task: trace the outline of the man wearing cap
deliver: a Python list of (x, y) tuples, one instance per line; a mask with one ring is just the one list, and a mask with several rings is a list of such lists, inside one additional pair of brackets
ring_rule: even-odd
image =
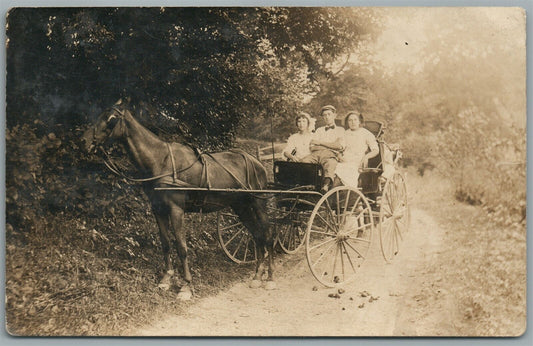
[(310, 148), (311, 154), (303, 158), (300, 162), (314, 163), (318, 163), (322, 165), (324, 172), (324, 183), (321, 192), (324, 193), (330, 189), (333, 183), (337, 164), (337, 154), (345, 148), (344, 137), (345, 129), (335, 125), (336, 109), (332, 105), (328, 105), (321, 108), (321, 114), (326, 124), (325, 126), (320, 127), (316, 130), (310, 143)]

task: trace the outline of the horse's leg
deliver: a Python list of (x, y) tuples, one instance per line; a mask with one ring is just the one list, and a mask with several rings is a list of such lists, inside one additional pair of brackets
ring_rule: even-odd
[(180, 207), (176, 205), (170, 205), (170, 216), (171, 224), (176, 240), (176, 249), (182, 265), (183, 273), (183, 279), (185, 280), (185, 284), (181, 287), (178, 296), (179, 299), (188, 300), (192, 298), (192, 293), (190, 285), (192, 278), (189, 268), (187, 254), (186, 231), (183, 225), (184, 210)]
[(266, 249), (267, 254), (266, 259), (268, 267), (267, 277), (267, 281), (265, 285), (265, 289), (275, 289), (276, 287), (273, 276), (274, 268), (274, 235), (271, 227), (270, 226), (268, 216), (266, 212), (266, 200), (255, 198), (252, 201), (252, 207), (254, 218), (256, 222), (257, 226), (256, 226), (262, 236), (264, 240), (264, 245)]
[(261, 286), (261, 282), (265, 269), (264, 270), (265, 248), (265, 241), (264, 234), (262, 234), (261, 229), (256, 221), (255, 209), (252, 206), (252, 200), (245, 198), (237, 199), (238, 202), (232, 203), (232, 208), (239, 217), (240, 220), (247, 229), (252, 235), (256, 244), (257, 256), (256, 269), (255, 274), (250, 285), (251, 288), (257, 288)]
[(174, 272), (171, 260), (170, 249), (170, 244), (171, 242), (169, 230), (169, 222), (168, 213), (165, 209), (161, 204), (153, 204), (152, 207), (154, 215), (158, 225), (165, 266), (164, 270), (164, 274), (158, 286), (163, 289), (168, 290), (171, 284), (171, 278), (174, 274)]

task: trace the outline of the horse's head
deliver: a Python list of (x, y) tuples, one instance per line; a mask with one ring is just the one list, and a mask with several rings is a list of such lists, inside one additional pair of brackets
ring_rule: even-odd
[(122, 136), (124, 131), (123, 125), (124, 116), (127, 111), (124, 107), (123, 103), (120, 99), (116, 104), (102, 112), (98, 117), (96, 123), (85, 132), (82, 138), (85, 143), (85, 149), (89, 152), (93, 152), (111, 138), (117, 138)]

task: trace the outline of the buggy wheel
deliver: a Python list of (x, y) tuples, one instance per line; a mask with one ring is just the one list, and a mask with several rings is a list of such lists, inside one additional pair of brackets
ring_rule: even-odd
[(400, 244), (408, 230), (410, 219), (410, 215), (407, 197), (407, 191), (404, 177), (399, 172), (395, 172), (393, 176), (385, 184), (381, 198), (379, 212), (379, 216), (380, 220), (379, 227), (380, 240), (382, 253), (386, 262), (390, 263), (399, 251)]
[(333, 287), (354, 280), (359, 268), (364, 261), (370, 248), (374, 224), (371, 208), (365, 196), (356, 188), (341, 186), (328, 191), (317, 203), (309, 219), (306, 237), (306, 246), (307, 260), (313, 276), (321, 283), (327, 287)]
[(223, 250), (230, 259), (235, 262), (240, 264), (251, 263), (257, 261), (257, 253), (255, 241), (250, 233), (242, 223), (237, 215), (229, 208), (217, 212), (217, 230), (219, 241)]
[(277, 201), (277, 207), (271, 218), (275, 228), (277, 236), (277, 242), (284, 253), (294, 254), (302, 247), (305, 242), (305, 236), (307, 228), (307, 222), (315, 204), (299, 197), (295, 197), (293, 198), (284, 198)]

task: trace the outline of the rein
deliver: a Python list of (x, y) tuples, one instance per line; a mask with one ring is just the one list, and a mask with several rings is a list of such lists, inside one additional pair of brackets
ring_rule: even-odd
[(160, 179), (169, 176), (173, 176), (173, 180), (177, 185), (188, 186), (193, 186), (182, 181), (177, 178), (178, 174), (183, 172), (189, 169), (199, 160), (198, 158), (188, 166), (182, 169), (178, 170), (175, 169), (174, 159), (171, 151), (170, 150), (170, 145), (168, 145), (172, 161), (173, 167), (173, 171), (163, 174), (151, 177), (145, 178), (133, 178), (128, 176), (121, 172), (119, 168), (113, 161), (109, 154), (101, 147), (99, 147), (105, 155), (104, 163), (109, 170), (115, 174), (130, 181), (137, 182), (148, 182)]
[[(196, 159), (191, 164), (184, 168), (176, 170), (176, 164), (170, 143), (166, 143), (169, 153), (172, 166), (172, 171), (170, 172), (151, 177), (143, 178), (136, 178), (130, 177), (123, 173), (102, 145), (98, 145), (98, 148), (105, 154), (104, 162), (107, 168), (113, 173), (129, 181), (143, 183), (158, 180), (167, 177), (172, 176), (173, 183), (170, 184), (182, 187), (194, 187), (194, 186), (182, 180), (178, 179), (178, 174), (185, 172), (189, 169), (199, 160), (203, 165), (202, 174), (203, 185), (207, 182), (207, 188), (211, 189), (211, 184), (207, 170), (207, 162), (203, 156), (205, 155), (210, 158), (214, 163), (223, 168), (243, 189), (252, 189), (250, 175), (249, 166), (253, 167), (255, 177), (257, 177), (256, 167), (250, 163), (246, 155), (240, 151), (235, 151), (233, 152), (241, 154), (244, 159), (246, 168), (246, 182), (241, 181), (234, 173), (223, 164), (217, 160), (214, 156), (209, 153), (201, 153), (197, 154)], [(124, 112), (115, 106), (110, 107), (118, 113), (118, 117), (122, 122), (124, 119)], [(164, 184), (168, 184), (168, 182), (164, 182)]]
[[(106, 166), (110, 171), (119, 176), (127, 180), (135, 182), (148, 182), (157, 180), (165, 177), (172, 176), (174, 184), (181, 186), (193, 186), (178, 179), (178, 174), (183, 172), (191, 168), (200, 158), (198, 157), (188, 166), (180, 170), (176, 170), (175, 160), (172, 152), (170, 143), (166, 143), (169, 153), (171, 159), (172, 167), (172, 172), (170, 172), (155, 176), (146, 178), (133, 178), (128, 176), (123, 173), (120, 169), (113, 161), (111, 157), (105, 149), (101, 145), (97, 147), (104, 153), (105, 157), (104, 162)], [(124, 121), (124, 112), (115, 106), (110, 107), (118, 113), (120, 120)]]

